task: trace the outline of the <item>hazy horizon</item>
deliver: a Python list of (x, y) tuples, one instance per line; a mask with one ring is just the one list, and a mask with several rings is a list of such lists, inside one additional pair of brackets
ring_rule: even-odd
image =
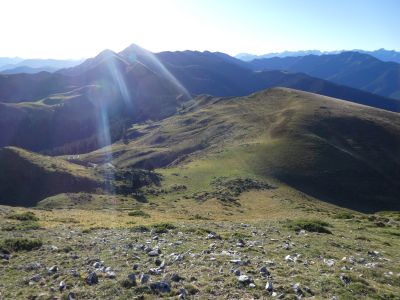
[[(234, 54), (228, 54), (234, 57), (241, 54), (257, 55), (261, 55), (277, 53), (291, 52), (310, 51), (319, 51), (323, 53), (328, 52), (344, 52), (348, 51), (348, 52), (360, 50), (365, 51), (369, 51), (371, 52), (383, 49), (383, 50), (400, 52), (400, 50), (394, 49), (378, 48), (380, 49), (336, 49), (332, 50), (310, 49), (289, 50), (277, 51), (278, 52), (273, 51), (264, 53), (260, 53), (256, 54), (251, 52), (242, 52)], [(78, 60), (83, 60), (94, 57), (104, 50), (110, 50), (117, 53), (130, 46), (128, 45), (121, 49), (116, 50), (107, 48), (100, 51), (92, 56), (88, 57), (68, 58), (69, 57), (64, 58), (44, 57), (31, 57), (9, 56), (0, 56), (0, 58), (9, 58), (14, 59), (33, 60), (37, 59), (50, 60), (69, 60), (73, 61)], [(168, 49), (156, 52), (151, 51), (155, 53), (172, 51), (170, 52), (178, 51), (176, 52), (183, 51), (199, 51), (201, 52), (210, 51), (206, 49), (204, 50), (189, 49), (177, 50), (169, 50)], [(211, 51), (213, 52), (222, 52), (224, 51)], [(148, 50), (150, 49), (145, 49)]]
[(153, 52), (188, 50), (222, 52), (232, 55), (247, 53), (259, 55), (272, 52), (293, 51), (315, 49), (326, 51), (362, 49), (370, 51), (382, 48), (400, 51), (400, 40), (396, 38), (400, 20), (397, 16), (400, 6), (400, 2), (394, 0), (382, 1), (373, 0), (337, 1), (261, 1), (257, 0), (247, 1), (185, 1), (181, 0), (161, 1), (127, 1), (123, 0), (109, 1), (60, 1), (41, 0), (33, 2), (21, 0), (1, 1), (0, 8), (5, 13), (0, 20), (0, 26), (9, 30), (3, 30), (0, 57), (44, 58), (61, 59), (79, 59), (93, 57), (106, 48), (117, 52), (134, 43)]

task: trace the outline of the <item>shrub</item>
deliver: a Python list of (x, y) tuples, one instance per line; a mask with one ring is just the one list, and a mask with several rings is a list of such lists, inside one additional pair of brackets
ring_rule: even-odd
[(41, 240), (37, 239), (16, 238), (9, 238), (11, 239), (6, 239), (1, 242), (0, 247), (2, 249), (4, 249), (8, 251), (29, 251), (34, 250), (40, 248), (43, 244)]
[(35, 214), (29, 211), (28, 212), (13, 214), (8, 217), (9, 219), (13, 219), (21, 221), (38, 221), (39, 219), (39, 218), (35, 216)]
[(133, 216), (137, 217), (150, 218), (150, 215), (147, 213), (140, 210), (136, 210), (138, 211), (132, 211), (128, 212), (128, 216)]
[(348, 212), (341, 212), (335, 215), (336, 220), (337, 219), (353, 219), (354, 217), (354, 215)]
[(141, 232), (139, 233), (149, 232), (150, 230), (147, 226), (141, 225), (137, 226), (135, 226), (130, 229), (133, 232)]
[(8, 224), (4, 225), (1, 229), (3, 231), (19, 231), (32, 230), (36, 230), (41, 228), (37, 222), (21, 222), (23, 223), (15, 224)]
[(128, 289), (132, 288), (136, 286), (136, 284), (132, 282), (128, 279), (124, 279), (119, 282), (119, 283), (121, 286), (122, 287), (126, 289)]
[(331, 234), (333, 233), (328, 229), (326, 227), (330, 226), (330, 224), (326, 222), (318, 220), (309, 220), (303, 219), (301, 220), (294, 220), (289, 223), (289, 228), (293, 229), (296, 231), (305, 230), (309, 232), (313, 232)]
[(163, 233), (167, 233), (169, 231), (167, 230), (172, 230), (176, 228), (177, 227), (172, 224), (168, 223), (160, 223), (152, 226), (153, 229), (155, 233), (159, 234)]
[(210, 218), (208, 218), (199, 214), (195, 214), (194, 216), (189, 219), (194, 220), (210, 220)]

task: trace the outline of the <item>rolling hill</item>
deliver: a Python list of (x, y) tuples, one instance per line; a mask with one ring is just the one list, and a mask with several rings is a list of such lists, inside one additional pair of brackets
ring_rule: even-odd
[(23, 206), (33, 206), (39, 201), (49, 196), (58, 194), (64, 192), (76, 192), (81, 191), (94, 192), (96, 188), (103, 187), (102, 183), (100, 179), (96, 178), (92, 171), (84, 167), (51, 157), (44, 156), (18, 148), (10, 147), (0, 148), (0, 167), (2, 171), (0, 177), (0, 203), (4, 205)]
[(117, 172), (134, 168), (155, 169), (164, 176), (163, 185), (167, 189), (174, 186), (185, 185), (185, 198), (196, 199), (198, 194), (209, 193), (215, 178), (255, 178), (259, 180), (275, 182), (278, 187), (283, 184), (320, 200), (344, 207), (365, 212), (400, 209), (398, 194), (400, 190), (400, 121), (398, 114), (320, 95), (284, 88), (275, 88), (242, 97), (215, 97), (204, 95), (187, 102), (176, 114), (163, 120), (137, 124), (127, 129), (125, 137), (111, 146), (81, 155), (71, 163), (66, 161), (66, 157), (46, 157), (15, 148), (1, 148), (0, 167), (4, 171), (0, 181), (2, 202), (31, 206), (43, 198), (61, 193), (92, 191), (103, 180), (93, 175), (94, 170), (90, 165), (102, 166), (111, 162)]
[(310, 55), (297, 57), (293, 57), (257, 59), (250, 62), (254, 69), (259, 70), (283, 70), (291, 72), (301, 72), (339, 84), (359, 89), (386, 97), (400, 99), (400, 64), (392, 62), (384, 62), (376, 58), (369, 55), (356, 52), (345, 52), (338, 54), (316, 56), (318, 55)]
[(318, 95), (289, 89), (277, 88), (238, 98), (214, 98), (210, 96), (201, 96), (176, 115), (161, 121), (146, 125), (134, 127), (128, 130), (128, 143), (118, 142), (106, 150), (102, 149), (82, 156), (83, 160), (95, 163), (110, 161), (118, 167), (163, 168), (168, 167), (166, 182), (177, 180), (170, 174), (175, 172), (188, 177), (187, 186), (192, 186), (191, 192), (197, 192), (206, 189), (214, 176), (256, 176), (256, 178), (277, 180), (317, 198), (337, 205), (362, 211), (374, 211), (400, 208), (400, 203), (397, 196), (400, 190), (400, 161), (398, 155), (400, 148), (400, 120), (397, 114)]

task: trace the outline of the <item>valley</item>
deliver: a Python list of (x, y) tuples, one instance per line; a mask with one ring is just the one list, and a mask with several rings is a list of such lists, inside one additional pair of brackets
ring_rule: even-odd
[[(33, 60), (25, 66), (18, 58), (4, 60), (16, 63), (16, 70), (0, 73), (0, 299), (333, 299), (400, 299), (400, 213), (400, 106), (397, 77), (400, 72), (399, 63), (389, 61), (392, 52), (346, 52), (311, 55), (276, 56), (243, 61), (220, 52), (180, 51), (152, 52), (133, 44), (121, 51), (105, 50), (86, 60), (49, 60), (57, 69), (34, 72), (34, 68), (44, 68), (46, 60)], [(376, 56), (389, 56), (388, 61), (380, 61)]]

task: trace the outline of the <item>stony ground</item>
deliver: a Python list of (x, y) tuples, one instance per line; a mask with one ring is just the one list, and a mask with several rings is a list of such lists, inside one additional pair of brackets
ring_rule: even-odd
[[(215, 299), (263, 299), (267, 298), (284, 299), (400, 299), (400, 291), (399, 214), (374, 215), (346, 214), (325, 218), (327, 225), (317, 220), (289, 221), (226, 222), (209, 220), (185, 221), (178, 223), (165, 223), (149, 225), (139, 225), (141, 216), (134, 217), (139, 220), (134, 225), (118, 228), (82, 228), (65, 220), (57, 226), (50, 228), (43, 228), (35, 217), (22, 220), (8, 209), (2, 212), (0, 284), (1, 299), (156, 299), (160, 298)], [(41, 245), (28, 243), (37, 240)]]

